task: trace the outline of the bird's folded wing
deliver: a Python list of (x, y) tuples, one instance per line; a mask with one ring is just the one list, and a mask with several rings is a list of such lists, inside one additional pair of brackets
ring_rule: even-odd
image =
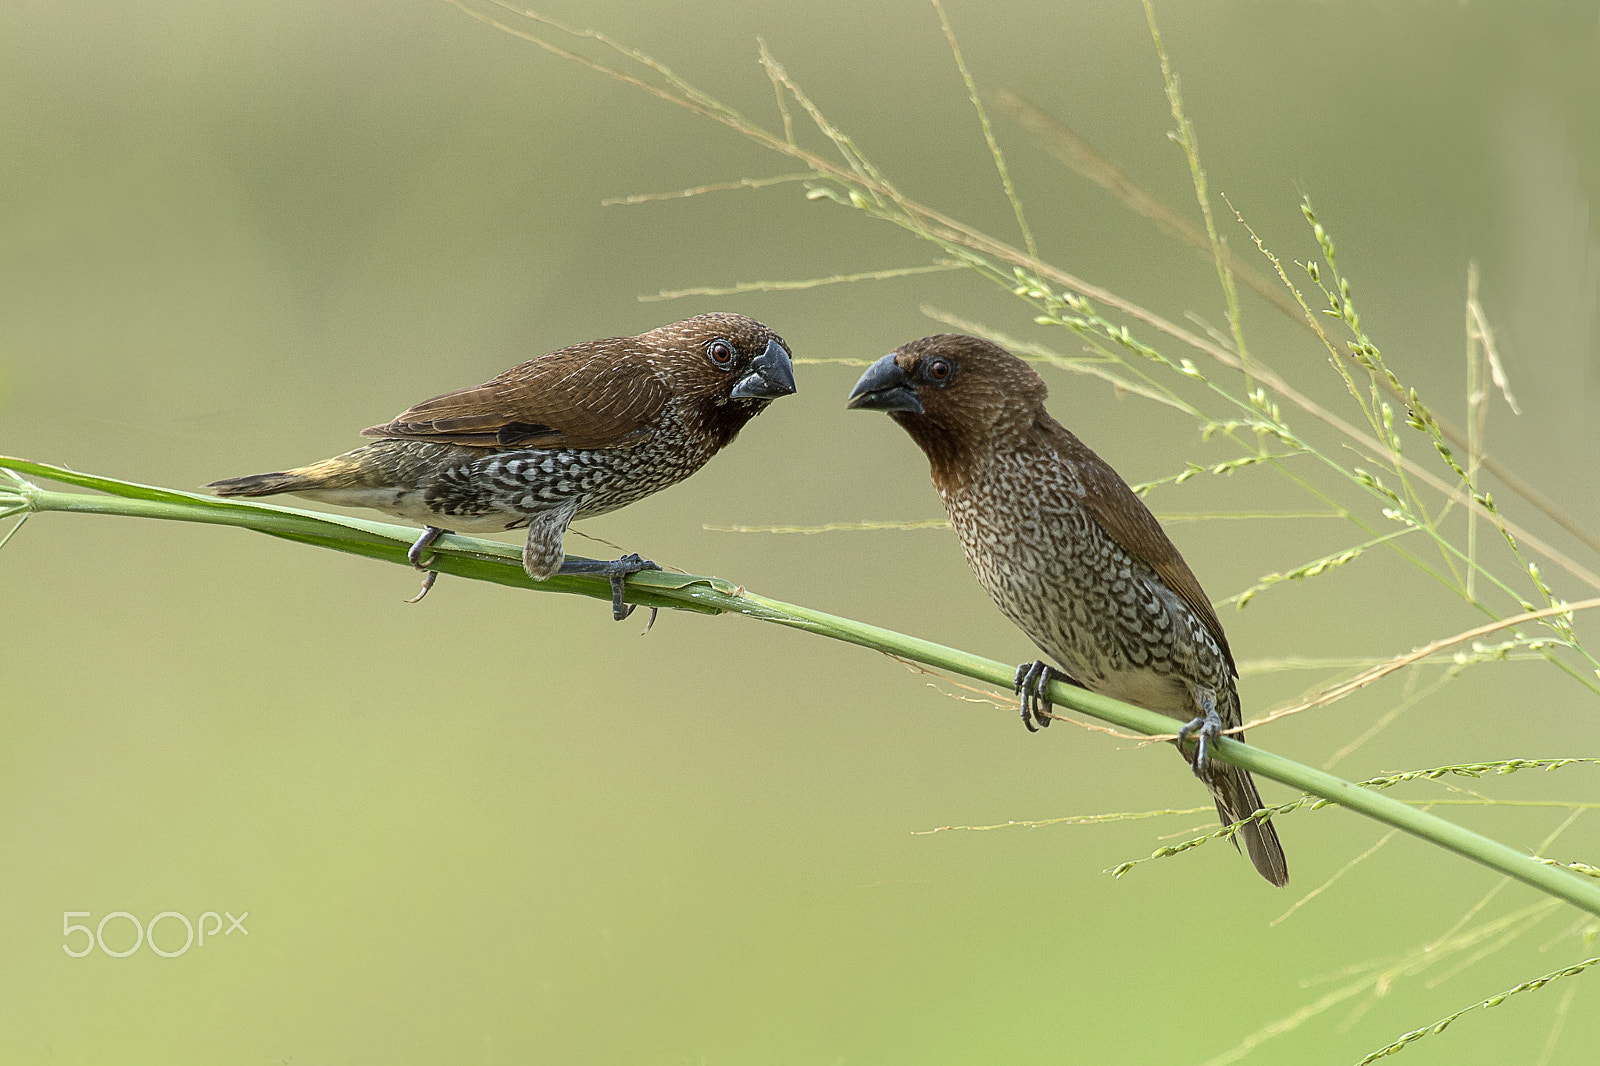
[(1092, 516), (1124, 550), (1153, 569), (1167, 586), (1200, 618), (1223, 651), (1236, 676), (1237, 672), (1220, 620), (1199, 582), (1156, 518), (1120, 476), (1096, 454), (1068, 433), (1066, 441), (1058, 436), (1053, 442), (1057, 447), (1071, 450), (1078, 474), (1085, 483), (1085, 503)]
[(555, 352), (511, 369), (484, 384), (437, 396), (408, 409), (390, 423), (363, 430), (363, 436), (421, 440), (485, 447), (563, 447), (580, 449), (631, 446), (648, 437), (648, 426), (670, 397), (668, 386), (655, 374), (646, 353), (626, 338), (592, 342)]

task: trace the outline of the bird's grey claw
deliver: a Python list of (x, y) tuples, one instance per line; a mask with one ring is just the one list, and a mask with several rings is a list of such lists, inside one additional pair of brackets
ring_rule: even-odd
[[(647, 570), (661, 570), (660, 566), (652, 561), (644, 559), (634, 552), (617, 560), (614, 565), (618, 568), (611, 575), (613, 610), (613, 616), (617, 622), (630, 617), (637, 605), (624, 604), (623, 598), (626, 577), (631, 574)], [(652, 608), (651, 620), (647, 628), (654, 623), (657, 608)]]
[(636, 606), (624, 604), (625, 573), (620, 571), (610, 575), (610, 582), (612, 590), (612, 603), (614, 620), (621, 621), (629, 617)]
[(1213, 741), (1222, 732), (1222, 722), (1213, 708), (1207, 714), (1195, 717), (1179, 729), (1177, 736), (1180, 749), (1192, 734), (1196, 739), (1196, 752), (1192, 767), (1196, 776), (1209, 786), (1212, 782), (1211, 758), (1210, 754)]
[(414, 597), (409, 598), (404, 602), (411, 603), (418, 603), (425, 597), (433, 585), (438, 575), (436, 571), (429, 570), (424, 573), (420, 590)]
[(408, 550), (407, 559), (414, 568), (421, 570), (427, 569), (426, 564), (430, 555), (430, 546), (447, 531), (440, 527), (426, 526), (422, 533)]
[(1053, 705), (1048, 696), (1048, 688), (1051, 681), (1063, 677), (1041, 659), (1018, 665), (1014, 678), (1014, 690), (1020, 699), (1020, 710), (1023, 723), (1030, 732), (1037, 732), (1039, 728), (1046, 727), (1050, 724), (1050, 712)]
[(405, 602), (418, 603), (425, 597), (437, 578), (437, 572), (427, 569), (432, 555), (430, 549), (432, 544), (447, 531), (440, 527), (426, 526), (420, 536), (407, 551), (407, 559), (414, 568), (425, 572), (421, 588), (417, 594)]
[(636, 606), (624, 603), (625, 583), (628, 575), (648, 570), (661, 570), (659, 565), (636, 554), (631, 554), (608, 562), (569, 559), (564, 562), (559, 572), (569, 574), (582, 573), (607, 575), (611, 586), (613, 614), (614, 620), (621, 621), (630, 616)]

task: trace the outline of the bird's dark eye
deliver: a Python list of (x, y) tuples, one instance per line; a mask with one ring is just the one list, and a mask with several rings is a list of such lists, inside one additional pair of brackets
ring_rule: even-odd
[(943, 358), (934, 358), (928, 362), (926, 372), (930, 380), (941, 383), (948, 381), (954, 372), (955, 368), (951, 362)]
[(735, 350), (732, 344), (724, 339), (719, 338), (710, 342), (705, 349), (708, 357), (717, 367), (727, 367), (734, 361)]

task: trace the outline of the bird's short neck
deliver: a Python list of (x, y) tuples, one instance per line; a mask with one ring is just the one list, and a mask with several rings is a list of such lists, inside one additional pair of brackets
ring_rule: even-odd
[(746, 424), (768, 406), (768, 401), (740, 398), (716, 405), (710, 409), (711, 413), (705, 424), (705, 431), (715, 451), (731, 443)]
[(913, 418), (902, 423), (928, 458), (933, 482), (943, 496), (958, 493), (966, 485), (984, 479), (995, 462), (1009, 455), (1025, 452), (1033, 446), (1023, 429), (1000, 424), (969, 433), (966, 427), (951, 429)]

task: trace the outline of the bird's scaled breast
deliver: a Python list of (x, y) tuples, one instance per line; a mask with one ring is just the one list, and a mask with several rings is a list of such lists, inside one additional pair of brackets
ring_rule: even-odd
[(1090, 689), (1153, 709), (1181, 711), (1189, 697), (1183, 679), (1203, 658), (1220, 664), (1220, 656), (1200, 654), (1195, 644), (1197, 622), (1148, 567), (1133, 559), (1068, 491), (991, 500), (980, 486), (945, 496), (952, 522), (977, 578), (1004, 613), (1062, 667)]
[(496, 512), (513, 516), (527, 516), (577, 499), (576, 517), (591, 517), (624, 507), (691, 475), (705, 460), (645, 444), (633, 448), (497, 450), (467, 462), (459, 462), (446, 467), (424, 493), (429, 506), (445, 517)]

